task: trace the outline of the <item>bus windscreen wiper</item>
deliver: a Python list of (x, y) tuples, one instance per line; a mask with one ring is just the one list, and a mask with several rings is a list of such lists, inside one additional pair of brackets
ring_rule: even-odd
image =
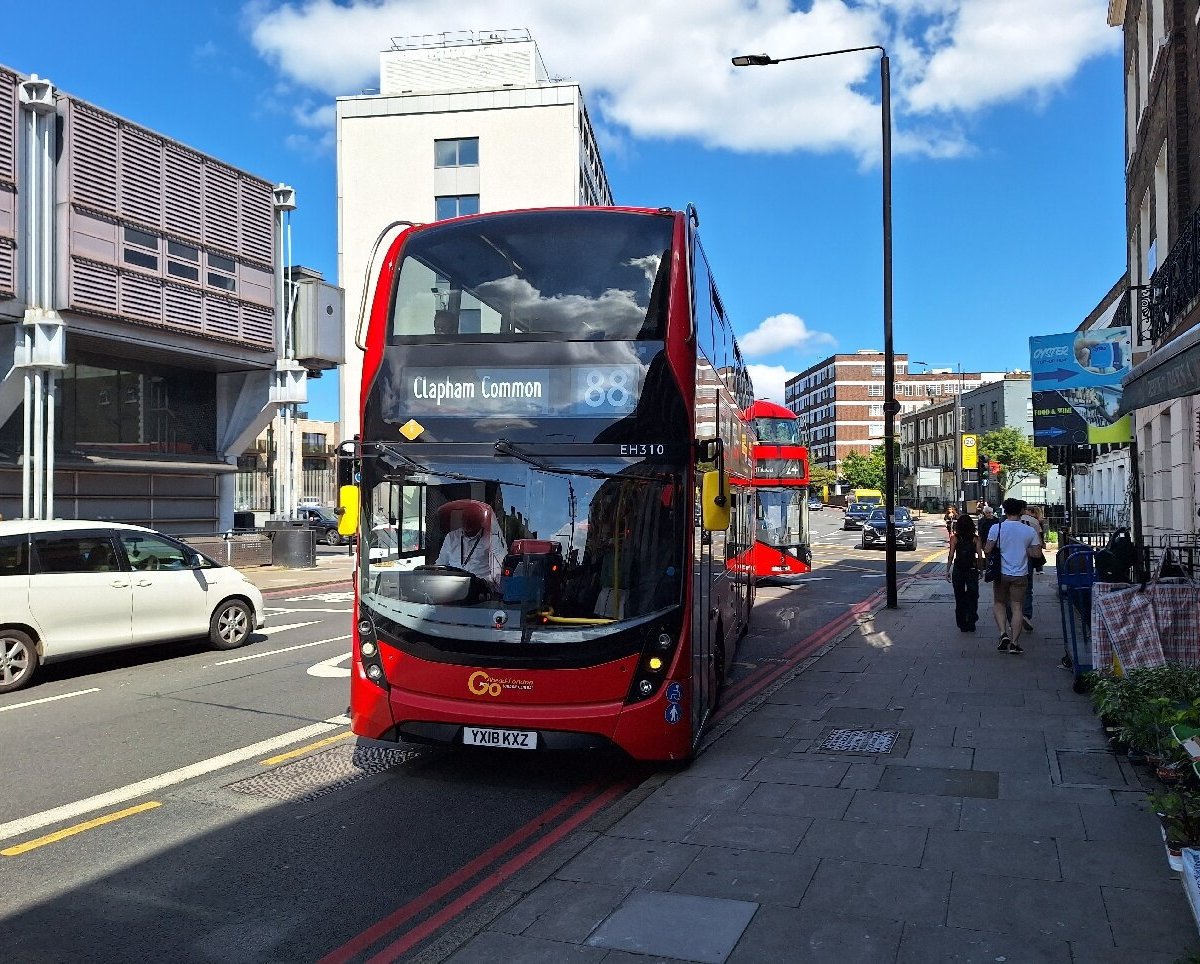
[(598, 479), (628, 479), (661, 483), (674, 479), (674, 473), (647, 474), (632, 472), (613, 473), (594, 468), (584, 469), (567, 468), (553, 464), (544, 459), (526, 452), (518, 445), (504, 438), (500, 438), (493, 444), (496, 456), (506, 456), (511, 457), (550, 474), (580, 476)]
[[(490, 483), (496, 480), (482, 478), (444, 469), (434, 469), (424, 465), (399, 451), (393, 443), (377, 442), (373, 445), (377, 451), (377, 455), (393, 469), (398, 470), (405, 477), (420, 475), (435, 478), (449, 478), (459, 481), (483, 483)], [(522, 487), (520, 483), (507, 483), (517, 487)]]

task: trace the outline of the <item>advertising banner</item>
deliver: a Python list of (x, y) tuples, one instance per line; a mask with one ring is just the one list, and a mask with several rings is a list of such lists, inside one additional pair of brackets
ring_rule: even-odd
[(1129, 442), (1131, 437), (1130, 416), (1118, 415), (1121, 399), (1121, 380), (1130, 370), (1132, 353), (1131, 328), (1123, 327), (1030, 337), (1034, 442), (1038, 446)]

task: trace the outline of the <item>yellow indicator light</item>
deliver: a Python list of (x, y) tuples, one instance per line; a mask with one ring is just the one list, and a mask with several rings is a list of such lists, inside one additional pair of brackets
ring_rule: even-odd
[(415, 420), (411, 419), (398, 429), (402, 435), (410, 441), (414, 440), (424, 431), (424, 427)]
[(653, 671), (659, 671), (663, 666), (663, 661), (657, 657), (652, 657), (648, 662), (649, 668)]

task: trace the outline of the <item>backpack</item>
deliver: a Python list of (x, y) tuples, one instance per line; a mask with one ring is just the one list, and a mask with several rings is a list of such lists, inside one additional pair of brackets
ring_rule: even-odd
[(1137, 549), (1127, 528), (1118, 528), (1112, 535), (1107, 545), (1094, 554), (1096, 579), (1103, 582), (1130, 583), (1133, 578), (1132, 572), (1137, 560)]

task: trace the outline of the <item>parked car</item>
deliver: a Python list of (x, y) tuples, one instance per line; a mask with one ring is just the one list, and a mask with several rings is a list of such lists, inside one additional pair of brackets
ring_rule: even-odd
[[(873, 509), (863, 526), (861, 548), (865, 549), (877, 546), (886, 546), (887, 513), (885, 509)], [(898, 548), (915, 550), (917, 546), (915, 523), (908, 508), (897, 506), (894, 510), (895, 524), (895, 541)]]
[(41, 664), (97, 652), (206, 635), (214, 648), (231, 649), (244, 645), (266, 621), (262, 593), (239, 571), (218, 563), (179, 540), (147, 528), (112, 522), (14, 520), (0, 523), (0, 694), (27, 686)]
[(820, 498), (815, 496), (809, 498), (808, 507), (810, 511), (818, 511), (822, 510), (824, 506)]
[(301, 505), (296, 508), (295, 517), (305, 522), (307, 526), (314, 528), (318, 531), (317, 541), (330, 546), (340, 546), (354, 538), (342, 536), (338, 531), (338, 520), (332, 509), (323, 506)]
[(864, 503), (850, 503), (846, 509), (842, 530), (853, 530), (862, 528), (864, 522), (875, 508), (874, 504)]

